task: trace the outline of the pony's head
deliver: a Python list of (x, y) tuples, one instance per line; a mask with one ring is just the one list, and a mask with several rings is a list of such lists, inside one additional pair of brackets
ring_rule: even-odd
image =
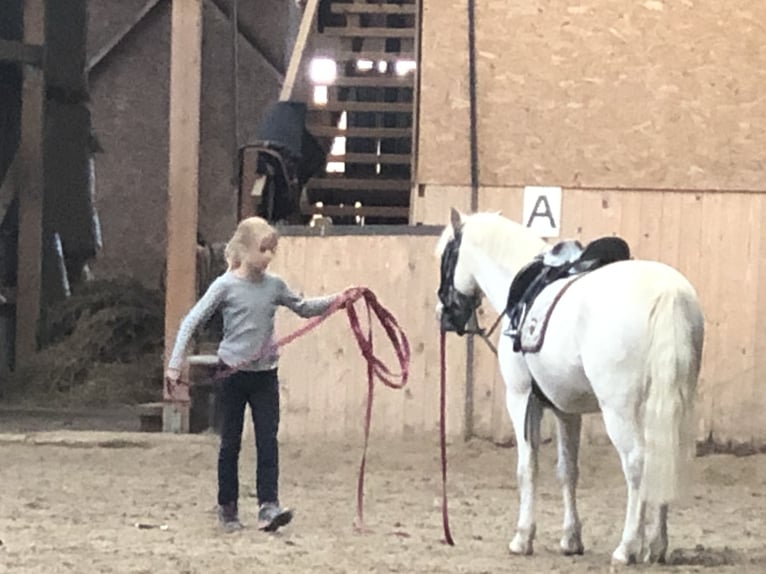
[(480, 294), (475, 281), (460, 255), (460, 247), (462, 242), (464, 222), (463, 215), (454, 208), (451, 208), (450, 224), (446, 226), (437, 244), (436, 252), (441, 258), (441, 268), (440, 284), (438, 290), (437, 316), (444, 331), (454, 331), (461, 335), (465, 334), (465, 328), (480, 303)]
[(473, 316), (481, 301), (482, 292), (476, 278), (476, 268), (489, 260), (512, 276), (547, 244), (523, 226), (501, 216), (499, 212), (483, 212), (466, 215), (452, 207), (449, 221), (436, 244), (436, 256), (441, 258), (441, 274), (438, 294), (437, 315), (443, 330), (456, 332), (461, 335), (466, 332), (466, 326)]

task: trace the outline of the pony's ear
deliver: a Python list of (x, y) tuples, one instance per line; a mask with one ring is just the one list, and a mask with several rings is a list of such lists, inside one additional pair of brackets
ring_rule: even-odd
[(450, 218), (451, 224), (455, 233), (459, 233), (462, 228), (463, 224), (462, 218), (462, 214), (456, 209), (453, 206), (450, 211)]

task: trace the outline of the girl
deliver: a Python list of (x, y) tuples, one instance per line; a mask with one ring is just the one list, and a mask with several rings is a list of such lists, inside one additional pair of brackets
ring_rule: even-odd
[(196, 328), (205, 323), (217, 309), (222, 309), (224, 332), (217, 354), (224, 367), (236, 368), (235, 372), (224, 379), (219, 389), (223, 416), (218, 464), (218, 519), (227, 532), (243, 528), (238, 516), (238, 463), (246, 404), (250, 405), (255, 433), (257, 456), (257, 496), (259, 501), (258, 528), (267, 531), (274, 531), (292, 520), (292, 510), (280, 507), (278, 499), (278, 454), (279, 394), (277, 370), (278, 356), (272, 344), (274, 340), (274, 318), (277, 305), (284, 305), (303, 318), (321, 315), (339, 295), (318, 298), (304, 299), (291, 291), (282, 279), (266, 271), (275, 254), (278, 240), (276, 231), (262, 218), (252, 217), (241, 221), (224, 251), (229, 269), (216, 279), (181, 323), (165, 376), (171, 385), (177, 384), (186, 348)]

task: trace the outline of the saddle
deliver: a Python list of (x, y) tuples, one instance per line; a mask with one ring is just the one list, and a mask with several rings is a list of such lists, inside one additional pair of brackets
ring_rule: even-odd
[(630, 259), (629, 245), (620, 237), (602, 237), (591, 242), (584, 248), (577, 240), (568, 240), (557, 243), (549, 250), (539, 255), (519, 271), (514, 278), (510, 287), (505, 312), (511, 321), (506, 335), (512, 336), (515, 352), (521, 351), (521, 329), (528, 312), (538, 295), (549, 285), (558, 280), (583, 274), (617, 261)]

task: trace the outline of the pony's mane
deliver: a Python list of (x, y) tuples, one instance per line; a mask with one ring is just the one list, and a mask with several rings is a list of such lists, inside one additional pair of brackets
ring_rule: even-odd
[[(479, 249), (498, 264), (511, 269), (517, 269), (538, 253), (547, 247), (546, 243), (529, 230), (520, 224), (506, 218), (496, 212), (480, 212), (462, 216), (464, 241), (468, 241), (475, 247)], [(436, 247), (436, 255), (440, 257), (447, 244), (454, 236), (452, 225), (447, 225), (440, 237)]]

